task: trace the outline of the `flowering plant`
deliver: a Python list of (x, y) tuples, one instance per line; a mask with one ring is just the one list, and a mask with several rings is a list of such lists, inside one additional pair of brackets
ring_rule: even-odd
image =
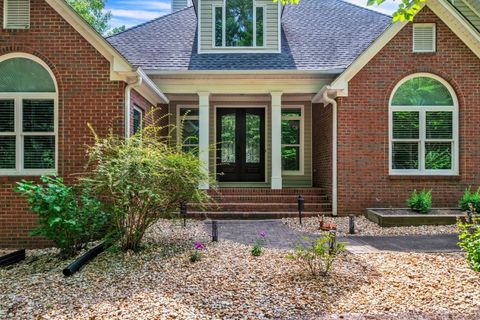
[(256, 239), (256, 240), (251, 250), (252, 257), (253, 256), (259, 256), (262, 254), (262, 250), (264, 243), (265, 239), (267, 235), (266, 231), (262, 230), (259, 234), (260, 237)]
[(191, 253), (190, 258), (191, 263), (201, 260), (201, 251), (206, 250), (206, 246), (201, 242), (198, 242), (198, 241), (194, 243), (194, 249)]

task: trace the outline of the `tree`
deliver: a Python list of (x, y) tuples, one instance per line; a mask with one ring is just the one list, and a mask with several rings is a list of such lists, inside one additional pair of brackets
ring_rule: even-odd
[[(421, 8), (421, 4), (426, 2), (428, 0), (399, 0), (399, 5), (398, 9), (393, 15), (393, 21), (406, 21), (404, 20), (412, 21), (414, 16)], [(369, 6), (377, 5), (379, 6), (383, 4), (386, 0), (365, 0)], [(286, 5), (287, 4), (298, 4), (301, 0), (280, 0), (282, 4)], [(277, 3), (279, 0), (272, 0)]]
[[(70, 6), (88, 22), (91, 26), (97, 30), (100, 34), (105, 35), (110, 28), (109, 22), (112, 16), (111, 11), (105, 11), (105, 5), (107, 0), (67, 0)], [(109, 35), (117, 33), (124, 30), (125, 26), (114, 28), (110, 31)]]

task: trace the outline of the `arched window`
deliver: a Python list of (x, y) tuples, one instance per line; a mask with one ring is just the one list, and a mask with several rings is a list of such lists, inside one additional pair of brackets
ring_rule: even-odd
[(55, 81), (51, 72), (46, 64), (38, 58), (25, 54), (10, 54), (0, 57), (0, 175), (34, 175), (56, 173), (57, 165), (57, 92)]
[(458, 175), (458, 104), (455, 93), (449, 84), (437, 76), (430, 74), (414, 74), (402, 80), (393, 91), (390, 101), (390, 110), (389, 114), (390, 122), (390, 174), (421, 175)]

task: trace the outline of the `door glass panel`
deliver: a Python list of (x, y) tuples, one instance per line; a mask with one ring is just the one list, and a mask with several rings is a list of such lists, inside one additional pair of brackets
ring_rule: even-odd
[(235, 163), (236, 161), (236, 128), (236, 113), (232, 113), (234, 114), (222, 115), (221, 120), (221, 163)]
[(260, 163), (261, 153), (261, 118), (259, 115), (251, 114), (246, 113), (246, 163), (256, 163), (254, 164)]

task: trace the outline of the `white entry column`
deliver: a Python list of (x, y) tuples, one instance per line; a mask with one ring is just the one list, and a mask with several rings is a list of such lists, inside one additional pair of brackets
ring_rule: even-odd
[[(210, 92), (198, 92), (199, 100), (199, 157), (203, 167), (202, 168), (206, 174), (209, 174), (209, 150), (210, 146), (209, 141), (209, 113), (210, 105), (209, 100)], [(200, 189), (209, 189), (209, 183), (204, 183), (199, 186)]]
[(281, 102), (282, 92), (271, 92), (271, 136), (272, 164), (271, 166), (272, 170), (271, 175), (271, 189), (282, 189), (282, 172), (281, 149)]

